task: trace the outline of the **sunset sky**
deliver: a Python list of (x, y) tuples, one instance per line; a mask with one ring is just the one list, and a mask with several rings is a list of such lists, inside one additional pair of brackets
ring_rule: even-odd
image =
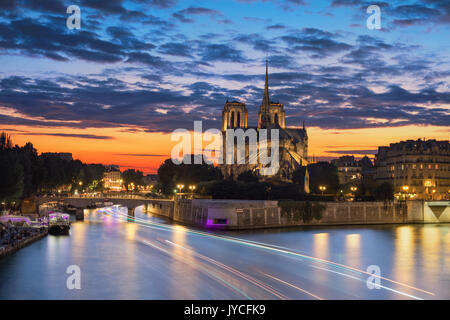
[[(265, 58), (269, 60), (269, 78), (271, 99), (285, 105), (287, 127), (300, 127), (305, 120), (309, 137), (309, 154), (328, 160), (346, 154), (373, 155), (379, 146), (403, 140), (420, 138), (448, 140), (450, 131), (450, 4), (448, 0), (398, 1), (379, 2), (352, 0), (317, 1), (309, 0), (147, 0), (72, 0), (68, 1), (0, 0), (0, 131), (7, 131), (19, 146), (30, 140), (39, 152), (71, 152), (74, 157), (88, 163), (118, 164), (123, 168), (136, 168), (147, 173), (155, 173), (161, 162), (170, 156), (172, 145), (169, 133), (178, 128), (193, 130), (193, 120), (203, 120), (204, 129), (220, 128), (222, 108), (227, 99), (245, 102), (249, 111), (249, 126), (255, 126), (263, 93)], [(366, 25), (368, 6), (374, 4), (381, 7), (381, 30), (369, 30)], [(66, 7), (77, 4), (81, 9), (81, 30), (68, 30)]]

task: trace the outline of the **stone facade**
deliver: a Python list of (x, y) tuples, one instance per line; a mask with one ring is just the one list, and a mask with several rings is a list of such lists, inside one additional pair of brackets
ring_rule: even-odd
[[(308, 165), (308, 136), (304, 124), (302, 129), (286, 128), (285, 123), (285, 113), (283, 104), (271, 102), (269, 94), (268, 75), (268, 67), (266, 64), (265, 90), (263, 98), (258, 116), (258, 123), (257, 127), (249, 127), (247, 122), (248, 114), (245, 104), (237, 101), (230, 102), (226, 101), (222, 114), (223, 149), (224, 163), (220, 167), (225, 177), (235, 179), (242, 173), (248, 171), (252, 171), (258, 174), (260, 169), (263, 165), (259, 161), (258, 155), (257, 164), (249, 164), (249, 154), (248, 139), (246, 139), (245, 160), (245, 164), (237, 164), (236, 149), (236, 143), (234, 146), (234, 159), (233, 164), (227, 164), (225, 157), (227, 152), (226, 147), (226, 129), (254, 129), (258, 134), (258, 141), (260, 141), (259, 129), (267, 129), (269, 135), (267, 139), (267, 147), (269, 150), (271, 146), (270, 129), (279, 129), (279, 161), (280, 167), (278, 171), (274, 176), (270, 176), (271, 179), (275, 179), (283, 181), (291, 181), (294, 171), (303, 166)], [(257, 149), (259, 154), (260, 148), (258, 143)]]
[(449, 141), (423, 140), (420, 139), (415, 141), (411, 140), (390, 144), (390, 147), (379, 147), (375, 160), (376, 171), (374, 179), (378, 182), (390, 182), (393, 186), (397, 197), (404, 197), (414, 199), (437, 200), (450, 199), (450, 146)]
[(120, 171), (114, 171), (108, 171), (104, 172), (103, 180), (104, 188), (108, 190), (115, 191), (120, 191), (122, 190), (123, 182)]
[(339, 184), (344, 185), (350, 183), (358, 183), (362, 180), (363, 176), (371, 175), (373, 170), (373, 165), (370, 159), (366, 156), (360, 160), (356, 160), (354, 156), (343, 156), (337, 159), (334, 159), (330, 162), (338, 168), (338, 172)]

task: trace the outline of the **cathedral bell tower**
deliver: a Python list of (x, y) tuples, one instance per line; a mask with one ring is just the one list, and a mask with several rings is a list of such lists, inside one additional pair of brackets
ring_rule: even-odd
[(242, 128), (247, 128), (247, 121), (248, 113), (245, 104), (236, 101), (230, 102), (227, 101), (224, 107), (222, 114), (222, 131), (226, 131), (227, 129)]

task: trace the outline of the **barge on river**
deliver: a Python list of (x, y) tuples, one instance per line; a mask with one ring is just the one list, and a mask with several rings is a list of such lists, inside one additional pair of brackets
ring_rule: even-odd
[(48, 232), (53, 235), (65, 235), (69, 234), (70, 226), (70, 218), (69, 214), (62, 213), (56, 212), (51, 212), (53, 213), (49, 213)]

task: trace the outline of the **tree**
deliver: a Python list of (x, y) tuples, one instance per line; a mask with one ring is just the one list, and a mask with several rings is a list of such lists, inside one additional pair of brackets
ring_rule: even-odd
[(1, 132), (0, 135), (0, 151), (3, 151), (7, 149), (11, 149), (13, 148), (13, 144), (10, 135), (6, 134), (5, 132)]
[(143, 178), (144, 177), (142, 172), (138, 170), (132, 169), (127, 169), (129, 170), (125, 170), (122, 174), (122, 178), (124, 183), (127, 190), (129, 190), (129, 185), (134, 184), (136, 187), (140, 185), (144, 185)]
[(202, 162), (202, 164), (195, 164), (193, 160), (194, 156), (192, 154), (185, 157), (191, 157), (191, 164), (187, 164), (183, 163), (178, 165), (174, 164), (171, 159), (165, 160), (158, 170), (158, 178), (161, 184), (163, 194), (172, 194), (176, 185), (180, 183), (184, 184), (186, 188), (191, 184), (197, 184), (201, 182), (224, 179), (219, 169), (211, 165)]
[(247, 182), (257, 182), (259, 181), (258, 177), (253, 171), (249, 170), (240, 174), (237, 178), (238, 181)]
[(21, 199), (23, 195), (24, 183), (24, 174), (22, 166), (19, 162), (17, 154), (13, 152), (0, 151), (0, 177), (1, 175), (0, 184), (0, 201), (8, 203), (13, 202), (17, 202)]
[[(330, 194), (334, 194), (338, 192), (339, 188), (338, 170), (336, 166), (327, 162), (319, 162), (317, 163), (308, 165), (307, 169), (309, 173), (309, 184), (311, 192), (318, 194), (322, 193), (321, 192), (318, 186), (326, 186), (326, 193)], [(298, 184), (304, 185), (304, 180), (306, 171), (306, 167), (301, 167), (294, 172), (293, 177), (294, 182)]]
[(394, 190), (392, 185), (388, 182), (383, 182), (374, 189), (373, 194), (374, 198), (379, 201), (383, 201), (386, 203), (393, 201), (394, 197)]
[(37, 152), (32, 143), (28, 142), (22, 147), (17, 146), (13, 149), (15, 149), (17, 153), (18, 161), (21, 165), (23, 169), (24, 185), (23, 196), (27, 197), (36, 193), (38, 182), (39, 184), (39, 165), (38, 156)]

